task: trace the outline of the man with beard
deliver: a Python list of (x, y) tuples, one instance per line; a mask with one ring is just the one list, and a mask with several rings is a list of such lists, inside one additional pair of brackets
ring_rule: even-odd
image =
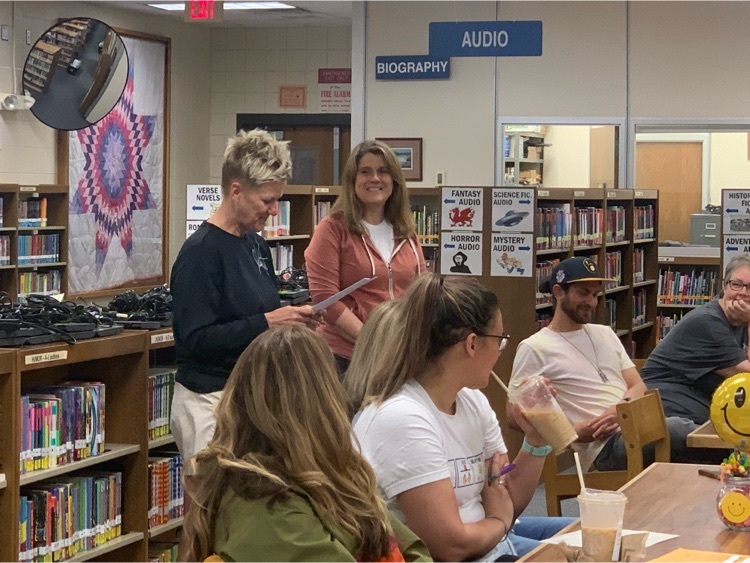
[[(584, 470), (593, 466), (598, 470), (617, 470), (627, 468), (627, 457), (616, 414), (616, 403), (642, 397), (646, 387), (618, 337), (610, 327), (592, 323), (604, 280), (592, 259), (584, 257), (573, 257), (562, 261), (553, 268), (549, 286), (541, 289), (552, 293), (555, 305), (554, 317), (549, 325), (519, 344), (513, 366), (511, 386), (529, 376), (540, 375), (547, 377), (557, 392), (557, 401), (580, 437), (572, 446), (579, 454)], [(697, 462), (696, 455), (700, 450), (686, 450), (685, 439), (688, 433), (697, 427), (690, 419), (670, 416), (667, 421), (670, 430), (672, 462)], [(653, 447), (644, 450), (644, 464), (652, 463), (654, 454)], [(515, 423), (509, 407), (508, 418), (512, 427)]]

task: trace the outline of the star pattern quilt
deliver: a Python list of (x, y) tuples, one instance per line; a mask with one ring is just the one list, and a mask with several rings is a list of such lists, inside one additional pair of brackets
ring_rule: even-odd
[(123, 37), (128, 56), (128, 79), (122, 96), (111, 112), (93, 126), (69, 133), (69, 292), (77, 293), (116, 288), (130, 282), (162, 276), (163, 234), (164, 93), (165, 45), (154, 41)]

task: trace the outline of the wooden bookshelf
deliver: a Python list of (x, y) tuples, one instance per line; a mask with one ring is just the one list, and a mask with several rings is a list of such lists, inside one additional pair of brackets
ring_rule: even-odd
[[(147, 370), (147, 336), (145, 332), (128, 331), (119, 335), (80, 341), (74, 345), (58, 343), (14, 349), (0, 350), (0, 461), (7, 477), (8, 487), (0, 496), (0, 524), (9, 538), (19, 538), (20, 488), (47, 479), (64, 476), (84, 468), (97, 468), (120, 471), (122, 475), (122, 535), (93, 550), (78, 553), (71, 560), (83, 561), (106, 556), (114, 560), (146, 561), (147, 551), (146, 539), (148, 530), (147, 426), (148, 404), (146, 376)], [(20, 396), (35, 388), (63, 383), (67, 381), (99, 381), (105, 383), (105, 436), (107, 441), (102, 454), (45, 470), (33, 471), (21, 475), (19, 470), (20, 448)], [(18, 540), (0, 542), (0, 560), (18, 561)]]
[[(0, 237), (7, 236), (9, 241), (9, 256), (6, 263), (0, 263), (0, 291), (5, 291), (14, 302), (21, 296), (31, 293), (63, 293), (67, 292), (68, 224), (68, 195), (69, 189), (67, 185), (34, 185), (0, 184), (0, 198), (2, 198), (2, 223), (0, 229)], [(43, 262), (31, 263), (27, 260), (19, 259), (19, 246), (24, 237), (31, 235), (40, 235), (44, 237), (55, 234), (59, 235), (55, 251), (57, 258), (47, 256)], [(22, 207), (27, 209), (45, 210), (44, 224), (28, 225), (19, 216)], [(30, 201), (36, 205), (29, 206)]]
[(42, 41), (38, 41), (31, 50), (27, 58), (23, 73), (23, 78), (24, 86), (39, 93), (47, 91), (52, 80), (62, 52), (60, 47), (48, 44)]

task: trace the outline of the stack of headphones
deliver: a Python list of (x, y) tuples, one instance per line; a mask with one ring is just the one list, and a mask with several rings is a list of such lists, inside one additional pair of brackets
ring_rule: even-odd
[(59, 301), (49, 296), (38, 294), (29, 294), (23, 303), (14, 303), (8, 294), (0, 291), (0, 346), (16, 346), (49, 343), (59, 341), (74, 343), (79, 340), (116, 334), (123, 330), (123, 326), (117, 324), (110, 318), (103, 315), (97, 307), (78, 304), (72, 301)]
[(115, 296), (108, 305), (108, 310), (105, 314), (118, 323), (130, 329), (143, 329), (152, 330), (172, 325), (172, 296), (168, 285), (161, 285), (153, 288), (140, 295), (130, 290)]
[(309, 300), (309, 294), (307, 274), (305, 268), (299, 269), (291, 267), (284, 270), (277, 276), (278, 284), (278, 293), (283, 305), (301, 303)]

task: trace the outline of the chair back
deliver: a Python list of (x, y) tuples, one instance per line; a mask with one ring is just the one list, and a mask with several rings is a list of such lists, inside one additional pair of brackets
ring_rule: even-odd
[(616, 407), (618, 418), (627, 455), (628, 479), (632, 479), (644, 469), (643, 452), (643, 447), (654, 443), (655, 453), (655, 462), (670, 462), (670, 437), (662, 404), (658, 389), (648, 390), (642, 397), (631, 401), (618, 403)]
[(632, 360), (634, 364), (636, 369), (640, 372), (647, 360), (648, 359), (642, 358), (634, 358)]

